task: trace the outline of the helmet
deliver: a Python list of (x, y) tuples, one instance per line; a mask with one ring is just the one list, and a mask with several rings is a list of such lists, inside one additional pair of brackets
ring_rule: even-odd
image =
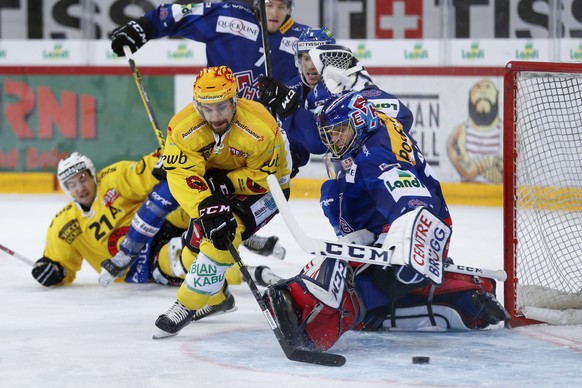
[(92, 161), (87, 157), (78, 152), (74, 152), (66, 158), (59, 161), (57, 169), (57, 176), (60, 185), (64, 192), (71, 196), (72, 196), (65, 183), (72, 177), (87, 169), (97, 184), (97, 177), (96, 170)]
[[(291, 15), (294, 7), (294, 0), (280, 0), (287, 4), (288, 10), (287, 14), (290, 15)], [(260, 6), (260, 0), (254, 0), (254, 8), (258, 10)], [(270, 0), (265, 0), (265, 4), (270, 2)]]
[(326, 44), (335, 44), (336, 42), (331, 31), (325, 27), (320, 28), (308, 28), (302, 33), (295, 44), (295, 62), (300, 74), (302, 81), (308, 86), (307, 80), (305, 78), (301, 69), (301, 56), (309, 52), (313, 48)]
[(301, 34), (296, 43), (296, 55), (307, 53), (311, 49), (324, 44), (335, 44), (336, 42), (332, 32), (326, 27), (320, 28), (308, 28)]
[[(369, 136), (380, 127), (380, 120), (377, 115), (373, 104), (368, 101), (357, 91), (349, 91), (329, 99), (325, 102), (321, 111), (318, 117), (318, 127), (320, 138), (333, 155), (337, 157), (349, 156), (353, 152), (357, 151)], [(345, 134), (349, 136), (339, 146), (337, 137)], [(345, 133), (346, 129), (350, 132)]]
[(215, 103), (233, 99), (236, 104), (237, 88), (236, 81), (231, 69), (225, 66), (221, 66), (219, 67), (215, 67), (203, 68), (199, 73), (193, 86), (194, 99), (195, 103)]

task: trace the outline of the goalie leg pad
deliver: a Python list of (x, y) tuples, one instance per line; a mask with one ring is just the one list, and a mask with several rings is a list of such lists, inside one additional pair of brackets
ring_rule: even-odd
[[(301, 274), (293, 278), (269, 288), (267, 297), (276, 319), (290, 344), (309, 348), (324, 351), (332, 347), (342, 335), (360, 322), (365, 313), (363, 304), (351, 280), (353, 275), (351, 267), (342, 261), (325, 258), (318, 258), (309, 263)], [(283, 309), (280, 303), (277, 308), (278, 298), (285, 301)]]

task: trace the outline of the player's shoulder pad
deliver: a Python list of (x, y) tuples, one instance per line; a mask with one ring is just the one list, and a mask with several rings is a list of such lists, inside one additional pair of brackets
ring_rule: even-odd
[(184, 139), (191, 136), (196, 130), (206, 126), (204, 120), (196, 110), (192, 104), (189, 104), (173, 116), (168, 126), (168, 136), (175, 140)]
[(278, 125), (272, 114), (261, 104), (255, 101), (244, 99), (239, 99), (238, 103), (237, 112), (235, 116), (235, 124), (255, 137), (274, 137), (278, 130)]

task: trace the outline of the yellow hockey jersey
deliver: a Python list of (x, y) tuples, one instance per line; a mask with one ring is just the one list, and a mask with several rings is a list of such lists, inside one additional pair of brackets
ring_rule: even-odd
[(174, 197), (192, 218), (198, 218), (198, 206), (201, 201), (211, 195), (208, 185), (203, 177), (207, 170), (214, 168), (230, 171), (226, 174), (235, 187), (235, 194), (250, 195), (264, 194), (269, 191), (266, 179), (269, 174), (275, 174), (283, 188), (288, 188), (292, 163), (287, 139), (271, 115), (260, 103), (242, 98), (238, 100), (236, 111), (229, 130), (219, 138), (190, 103), (171, 119), (168, 129), (168, 136), (164, 152), (164, 164), (170, 189)]
[[(156, 152), (143, 157), (140, 161), (120, 161), (105, 168), (98, 173), (98, 184), (96, 198), (89, 212), (85, 213), (71, 200), (53, 219), (47, 232), (44, 256), (63, 265), (66, 269), (66, 277), (61, 284), (72, 283), (80, 269), (84, 258), (99, 273), (101, 269), (100, 263), (118, 253), (119, 245), (129, 228), (133, 217), (152, 189), (159, 181), (152, 174), (152, 170), (159, 158), (159, 153)], [(179, 208), (168, 216), (168, 221), (180, 228), (187, 228), (189, 217)]]

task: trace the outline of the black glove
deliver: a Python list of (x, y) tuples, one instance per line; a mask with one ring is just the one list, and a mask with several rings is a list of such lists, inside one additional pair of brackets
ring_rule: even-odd
[(66, 270), (61, 264), (54, 261), (45, 257), (43, 257), (36, 262), (32, 270), (32, 275), (38, 282), (44, 286), (51, 286), (59, 283), (65, 278), (66, 274)]
[(207, 171), (204, 177), (208, 184), (210, 189), (213, 194), (221, 194), (227, 196), (234, 193), (234, 186), (231, 180), (227, 176), (227, 171), (216, 169), (212, 169)]
[(223, 250), (228, 250), (229, 241), (233, 240), (237, 227), (237, 223), (231, 211), (230, 205), (227, 198), (222, 195), (212, 195), (202, 201), (199, 205), (199, 220), (205, 237), (211, 240), (216, 249)]
[(126, 56), (123, 50), (123, 46), (127, 44), (133, 53), (135, 52), (140, 48), (150, 39), (152, 31), (151, 23), (143, 17), (136, 20), (133, 20), (124, 25), (119, 27), (112, 31), (111, 36), (111, 49), (120, 57)]
[(299, 98), (298, 94), (295, 90), (288, 87), (282, 82), (271, 77), (263, 76), (259, 76), (259, 101), (264, 105), (269, 108), (279, 116), (284, 119), (296, 111), (299, 105)]

